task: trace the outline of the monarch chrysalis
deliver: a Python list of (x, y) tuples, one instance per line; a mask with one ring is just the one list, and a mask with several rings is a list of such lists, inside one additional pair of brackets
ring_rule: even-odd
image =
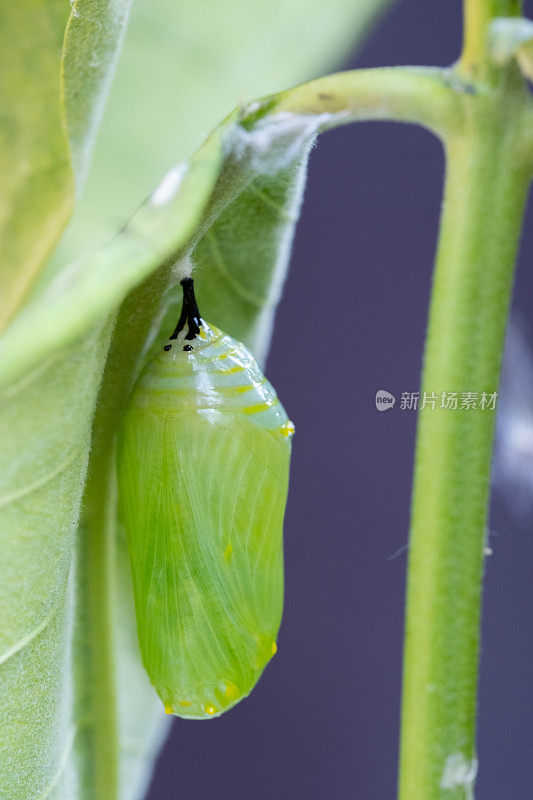
[(191, 278), (183, 278), (183, 309), (177, 326), (167, 343), (139, 377), (121, 425), (118, 447), (118, 474), (121, 511), (127, 535), (134, 590), (138, 634), (144, 665), (167, 711), (183, 717), (205, 718), (219, 715), (249, 694), (275, 651), (283, 604), (283, 556), (282, 527), (287, 494), (291, 439), (294, 428), (269, 382), (246, 347), (200, 319)]

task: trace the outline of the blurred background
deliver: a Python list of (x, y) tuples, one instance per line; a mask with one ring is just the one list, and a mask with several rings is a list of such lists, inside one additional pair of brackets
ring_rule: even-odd
[[(418, 128), (369, 122), (322, 135), (312, 157), (302, 217), (298, 226), (289, 278), (278, 316), (267, 371), (296, 427), (290, 494), (285, 524), (286, 600), (278, 652), (252, 695), (229, 714), (209, 722), (174, 721), (171, 734), (157, 764), (148, 799), (227, 800), (269, 800), (279, 798), (384, 800), (395, 796), (398, 742), (405, 568), (416, 413), (396, 407), (385, 413), (377, 413), (373, 399), (380, 388), (399, 396), (418, 387), (443, 176), (443, 158), (439, 142)], [(533, 515), (529, 504), (509, 501), (510, 493), (497, 491), (493, 499), (490, 521), (491, 556), (487, 559), (483, 624), (478, 748), (480, 764), (476, 796), (482, 800), (531, 799), (533, 735)], [(345, 68), (409, 63), (448, 65), (458, 56), (461, 37), (459, 0), (405, 0), (395, 5)], [(514, 299), (527, 338), (532, 335), (533, 259), (533, 213), (530, 208), (526, 222)], [(338, 334), (331, 338), (330, 317), (337, 318)], [(528, 458), (526, 454), (519, 473), (527, 481)], [(526, 2), (526, 13), (533, 17), (533, 2)]]

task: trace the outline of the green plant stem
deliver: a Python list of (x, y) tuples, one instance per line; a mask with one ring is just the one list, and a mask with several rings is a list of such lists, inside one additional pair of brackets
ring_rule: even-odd
[[(399, 794), (400, 800), (464, 800), (472, 796), (475, 773), (475, 723), (482, 571), (489, 492), (491, 454), (495, 411), (478, 407), (481, 394), (497, 392), (514, 267), (530, 173), (521, 155), (522, 122), (527, 101), (524, 88), (513, 71), (501, 80), (497, 91), (470, 97), (464, 131), (448, 139), (445, 195), (429, 321), (421, 395), (437, 396), (436, 408), (427, 405), (420, 410), (416, 455), (409, 556)], [(477, 392), (477, 410), (439, 408), (443, 391), (460, 393)]]
[(480, 79), (491, 74), (493, 70), (489, 62), (488, 52), (489, 48), (488, 29), (492, 20), (497, 17), (521, 16), (523, 4), (522, 0), (465, 0), (463, 17), (464, 21), (463, 49), (458, 69), (473, 78)]
[(84, 550), (86, 577), (85, 581), (88, 603), (87, 614), (88, 640), (91, 684), (89, 688), (92, 756), (89, 781), (96, 800), (117, 800), (119, 787), (118, 748), (118, 725), (116, 699), (116, 678), (114, 658), (115, 634), (113, 625), (116, 494), (112, 454), (108, 451), (91, 463), (92, 474), (87, 488), (85, 521), (87, 532)]
[(83, 774), (86, 782), (85, 791), (96, 800), (117, 800), (121, 795), (120, 777), (119, 704), (119, 683), (123, 676), (117, 674), (116, 653), (117, 588), (116, 561), (117, 496), (114, 444), (116, 429), (133, 383), (141, 368), (145, 342), (157, 316), (162, 297), (169, 284), (172, 269), (167, 264), (131, 293), (122, 305), (113, 323), (114, 331), (93, 424), (93, 437), (84, 502), (84, 510), (80, 541), (80, 573), (78, 591), (81, 610), (81, 627), (85, 629), (80, 647), (89, 662), (89, 671), (85, 666), (85, 658), (82, 654), (78, 678), (80, 696), (84, 698), (84, 708), (80, 709), (81, 716), (87, 718), (87, 750), (89, 754)]
[[(326, 76), (266, 99), (270, 113), (287, 112), (301, 114), (330, 114), (331, 118), (325, 120), (322, 129), (328, 128), (354, 121), (377, 120), (392, 120), (418, 124), (429, 129), (439, 136), (445, 136), (458, 125), (461, 114), (461, 79), (455, 74), (453, 87), (450, 81), (450, 70), (440, 68), (406, 67), (377, 68), (349, 71)], [(275, 103), (272, 108), (267, 102), (273, 98)]]

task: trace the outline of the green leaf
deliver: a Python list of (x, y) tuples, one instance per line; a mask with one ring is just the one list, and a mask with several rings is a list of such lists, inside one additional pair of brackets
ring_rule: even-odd
[(60, 92), (61, 48), (64, 31), (70, 9), (64, 0), (49, 0), (45, 2), (19, 0), (15, 3), (3, 2), (0, 8), (0, 169), (2, 176), (2, 189), (0, 196), (0, 333), (13, 316), (39, 268), (55, 243), (73, 207), (73, 185), (67, 141), (63, 130)]
[(136, 0), (111, 94), (97, 142), (84, 197), (54, 259), (54, 270), (79, 255), (83, 248), (99, 246), (132, 215), (160, 179), (177, 161), (186, 160), (229, 109), (244, 101), (308, 80), (342, 63), (373, 22), (393, 0), (333, 0), (326, 4), (318, 0), (271, 0), (267, 3), (247, 0), (222, 0), (207, 5), (180, 0)]
[(125, 32), (132, 0), (76, 0), (71, 2), (72, 10), (65, 34), (63, 56), (63, 84), (66, 121), (76, 181), (77, 195), (81, 193), (88, 167), (89, 158), (99, 124), (103, 114), (104, 106), (114, 73)]
[[(70, 342), (115, 309), (132, 289), (181, 247), (192, 233), (208, 199), (217, 176), (222, 156), (221, 136), (214, 136), (187, 166), (173, 171), (140, 210), (106, 247), (71, 264), (37, 293), (17, 317), (0, 341), (0, 379), (10, 379), (39, 362), (41, 358)], [(33, 341), (31, 350), (27, 347), (36, 329), (40, 335)]]
[(66, 779), (76, 733), (73, 723), (71, 687), (73, 676), (70, 655), (72, 643), (72, 560), (75, 532), (86, 471), (91, 430), (90, 424), (104, 360), (108, 333), (100, 324), (68, 349), (50, 356), (39, 367), (0, 394), (0, 522), (3, 578), (0, 584), (0, 605), (2, 616), (0, 647), (0, 723), (2, 734), (0, 753), (0, 796), (14, 799), (60, 796), (59, 788)]
[[(194, 249), (192, 255), (195, 271), (197, 296), (203, 314), (218, 326), (249, 346), (260, 361), (264, 362), (270, 339), (274, 314), (281, 295), (305, 182), (308, 151), (318, 124), (315, 119), (306, 134), (305, 127), (300, 140), (296, 139), (291, 145), (296, 150), (283, 153), (280, 170), (255, 175), (205, 232)], [(224, 187), (225, 174), (223, 173), (218, 187)], [(269, 169), (277, 167), (274, 159)], [(230, 172), (231, 166), (227, 165), (225, 173)], [(268, 147), (274, 150), (274, 140)]]
[[(131, 0), (79, 0), (69, 5), (63, 0), (21, 0), (15, 3), (3, 3), (0, 12), (0, 162), (2, 185), (0, 200), (0, 333), (16, 313), (61, 234), (74, 206), (74, 182), (80, 191), (90, 151), (114, 68)], [(71, 150), (74, 166), (75, 180), (71, 164)]]

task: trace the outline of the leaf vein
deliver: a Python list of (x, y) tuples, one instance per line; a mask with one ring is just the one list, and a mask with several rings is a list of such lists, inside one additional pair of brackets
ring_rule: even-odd
[(215, 232), (212, 228), (207, 232), (205, 237), (209, 244), (213, 257), (213, 262), (218, 272), (230, 285), (241, 298), (246, 302), (261, 309), (266, 304), (264, 300), (248, 290), (232, 276), (226, 265), (225, 260), (218, 245)]
[(266, 205), (270, 207), (276, 211), (280, 219), (281, 220), (289, 224), (295, 224), (299, 221), (296, 215), (288, 213), (282, 205), (277, 203), (277, 202), (267, 195), (265, 191), (260, 189), (251, 183), (248, 188), (248, 192), (254, 195)]
[(0, 667), (19, 652), (25, 647), (44, 630), (47, 628), (56, 614), (61, 600), (61, 594), (49, 614), (33, 629), (0, 655)]
[(76, 449), (70, 452), (64, 461), (59, 464), (56, 468), (47, 473), (36, 481), (10, 493), (0, 498), (0, 508), (21, 498), (35, 491), (48, 483), (67, 469), (76, 459), (80, 455), (80, 451)]

